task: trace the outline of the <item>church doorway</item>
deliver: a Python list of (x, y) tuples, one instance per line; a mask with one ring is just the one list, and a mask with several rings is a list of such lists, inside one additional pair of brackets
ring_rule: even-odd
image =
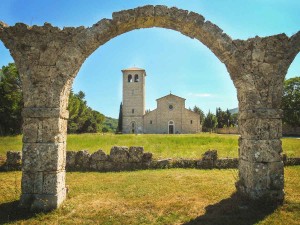
[(131, 133), (135, 133), (135, 122), (132, 122), (131, 125)]
[(173, 121), (169, 121), (168, 124), (168, 133), (170, 134), (174, 134), (174, 133), (175, 127), (174, 129), (175, 126)]

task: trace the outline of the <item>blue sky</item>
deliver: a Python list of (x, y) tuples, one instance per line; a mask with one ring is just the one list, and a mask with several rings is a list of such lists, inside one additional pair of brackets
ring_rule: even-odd
[[(143, 68), (147, 71), (146, 90), (146, 109), (153, 109), (157, 106), (155, 99), (171, 93), (186, 98), (186, 107), (200, 106), (206, 114), (210, 108), (214, 113), (216, 107), (233, 109), (238, 105), (236, 91), (225, 67), (201, 42), (189, 38), (175, 31), (158, 28), (152, 28), (132, 31), (114, 38), (94, 52), (83, 64), (73, 84), (73, 89), (76, 93), (80, 90), (85, 92), (88, 105), (106, 115), (117, 118), (120, 103), (122, 99), (121, 93), (122, 69), (134, 66)], [(0, 20), (10, 25), (21, 22), (31, 25), (42, 25), (45, 21), (59, 27), (70, 26), (84, 26), (89, 27), (103, 18), (110, 18), (113, 12), (149, 4), (173, 6), (202, 14), (206, 19), (216, 24), (234, 39), (245, 39), (256, 36), (267, 36), (280, 33), (286, 33), (289, 37), (300, 30), (300, 0), (175, 0), (88, 0), (1, 0)], [(288, 73), (287, 78), (300, 76), (300, 53), (294, 61)], [(0, 67), (13, 61), (7, 49), (0, 43)]]

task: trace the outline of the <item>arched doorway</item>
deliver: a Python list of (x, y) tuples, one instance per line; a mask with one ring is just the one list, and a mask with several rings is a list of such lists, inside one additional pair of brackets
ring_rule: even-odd
[(168, 133), (170, 134), (174, 134), (175, 132), (175, 125), (174, 120), (173, 122), (172, 120), (168, 122)]

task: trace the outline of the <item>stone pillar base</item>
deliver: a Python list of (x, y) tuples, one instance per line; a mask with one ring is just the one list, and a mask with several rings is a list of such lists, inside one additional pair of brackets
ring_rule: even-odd
[(284, 190), (277, 190), (261, 189), (259, 190), (248, 188), (243, 185), (238, 181), (235, 185), (236, 185), (237, 193), (241, 196), (248, 199), (261, 201), (266, 202), (273, 202), (278, 204), (282, 204), (284, 200), (284, 196), (285, 196)]
[(44, 212), (53, 210), (59, 207), (64, 200), (66, 199), (66, 196), (67, 192), (65, 187), (63, 190), (56, 194), (25, 194), (25, 193), (21, 195), (20, 202), (19, 206), (22, 208), (28, 208), (32, 211), (38, 211), (36, 212), (42, 211)]

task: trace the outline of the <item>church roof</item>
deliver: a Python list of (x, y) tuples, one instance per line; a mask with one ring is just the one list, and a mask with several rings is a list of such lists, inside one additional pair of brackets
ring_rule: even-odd
[(124, 69), (121, 71), (145, 71), (145, 69), (140, 68), (136, 67), (132, 67), (130, 68)]
[(178, 96), (170, 93), (170, 94), (167, 95), (160, 98), (156, 99), (156, 101), (160, 100), (164, 98), (170, 97), (174, 97), (179, 98), (183, 100), (187, 100), (186, 99)]

